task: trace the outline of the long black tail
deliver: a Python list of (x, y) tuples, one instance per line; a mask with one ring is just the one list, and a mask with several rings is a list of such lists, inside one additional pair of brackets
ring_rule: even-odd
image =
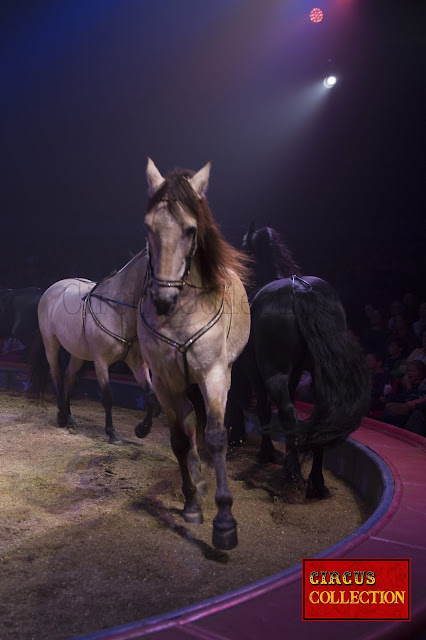
[(368, 411), (370, 403), (370, 377), (366, 364), (365, 354), (353, 338), (347, 333), (345, 316), (342, 304), (336, 295), (330, 298), (312, 289), (294, 293), (294, 311), (299, 330), (303, 337), (310, 357), (315, 399), (313, 413), (308, 419), (299, 421), (297, 425), (297, 437), (300, 449), (309, 450), (316, 446), (332, 446), (342, 441), (359, 426), (362, 418)]
[(31, 366), (27, 393), (29, 401), (41, 402), (44, 400), (46, 391), (48, 387), (50, 376), (50, 369), (45, 350), (41, 334), (42, 333), (38, 332), (31, 346), (29, 361)]

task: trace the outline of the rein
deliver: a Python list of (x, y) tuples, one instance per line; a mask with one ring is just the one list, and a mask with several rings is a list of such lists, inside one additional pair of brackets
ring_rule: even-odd
[(105, 301), (136, 309), (136, 306), (108, 298), (94, 292), (97, 287), (100, 283), (97, 283), (95, 287), (82, 298), (83, 302), (83, 309), (82, 313), (83, 325), (83, 330), (85, 334), (85, 325), (87, 310), (88, 309), (92, 317), (97, 325), (101, 330), (120, 342), (127, 347), (123, 359), (124, 360), (126, 359), (130, 349), (134, 342), (138, 340), (137, 336), (130, 339), (127, 339), (120, 336), (111, 331), (100, 322), (95, 313), (92, 307), (91, 300), (92, 297)]

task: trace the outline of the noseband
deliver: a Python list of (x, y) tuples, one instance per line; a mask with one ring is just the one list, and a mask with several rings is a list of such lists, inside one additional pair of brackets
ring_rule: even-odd
[(179, 280), (172, 280), (160, 279), (155, 275), (152, 263), (151, 253), (149, 249), (149, 243), (147, 246), (148, 258), (147, 281), (146, 288), (151, 287), (154, 282), (157, 286), (167, 288), (172, 288), (172, 287), (181, 289), (186, 285), (194, 287), (194, 286), (186, 280), (190, 273), (192, 262), (196, 247), (197, 233), (196, 230), (193, 236), (190, 252), (186, 258), (186, 263), (184, 272), (182, 276)]

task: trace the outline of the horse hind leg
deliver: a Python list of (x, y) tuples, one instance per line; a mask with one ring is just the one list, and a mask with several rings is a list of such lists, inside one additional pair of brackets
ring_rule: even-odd
[(329, 497), (330, 493), (329, 489), (325, 485), (322, 469), (323, 463), (323, 447), (315, 447), (313, 453), (313, 459), (311, 471), (307, 481), (306, 494), (306, 498), (317, 499), (324, 499)]
[(64, 399), (66, 407), (67, 413), (67, 422), (68, 426), (76, 424), (71, 414), (70, 400), (72, 389), (74, 385), (76, 375), (81, 368), (84, 362), (85, 361), (75, 356), (71, 355), (69, 363), (65, 371), (64, 376)]
[(279, 420), (286, 438), (286, 452), (283, 463), (283, 474), (284, 496), (289, 499), (295, 491), (299, 493), (304, 484), (300, 463), (296, 446), (296, 440), (295, 433), (298, 417), (290, 392), (289, 384), (290, 378), (288, 374), (276, 374), (268, 379), (266, 385), (271, 397), (278, 407), (278, 414)]
[(105, 412), (105, 431), (109, 439), (109, 443), (113, 444), (119, 441), (113, 426), (112, 415), (112, 396), (109, 381), (109, 375), (107, 362), (98, 360), (95, 363), (95, 369), (101, 393), (101, 399)]
[(56, 336), (43, 335), (43, 341), (53, 383), (55, 388), (57, 405), (58, 410), (57, 417), (57, 423), (59, 427), (66, 427), (68, 423), (68, 412), (65, 397), (63, 368), (59, 362), (59, 354), (61, 346)]

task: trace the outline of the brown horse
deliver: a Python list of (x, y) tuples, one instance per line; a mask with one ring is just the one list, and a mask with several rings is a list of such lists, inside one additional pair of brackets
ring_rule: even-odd
[(183, 518), (189, 522), (202, 522), (202, 512), (197, 497), (197, 490), (202, 494), (205, 489), (196, 443), (196, 421), (194, 408), (187, 396), (189, 385), (197, 384), (203, 397), (207, 418), (205, 433), (205, 446), (215, 465), (217, 485), (215, 497), (218, 512), (213, 522), (213, 545), (220, 549), (233, 549), (237, 544), (236, 523), (231, 513), (232, 499), (227, 480), (225, 461), (227, 445), (227, 433), (224, 426), (224, 416), (231, 374), (231, 366), (246, 344), (250, 329), (250, 315), (246, 293), (242, 282), (247, 276), (246, 257), (228, 244), (220, 233), (205, 198), (210, 169), (210, 163), (197, 172), (177, 170), (163, 178), (152, 161), (148, 159), (147, 176), (150, 197), (145, 222), (148, 234), (149, 259), (148, 276), (138, 318), (138, 335), (143, 357), (151, 371), (154, 390), (167, 416), (171, 433), (171, 445), (179, 463), (183, 484), (182, 488), (185, 499)]

